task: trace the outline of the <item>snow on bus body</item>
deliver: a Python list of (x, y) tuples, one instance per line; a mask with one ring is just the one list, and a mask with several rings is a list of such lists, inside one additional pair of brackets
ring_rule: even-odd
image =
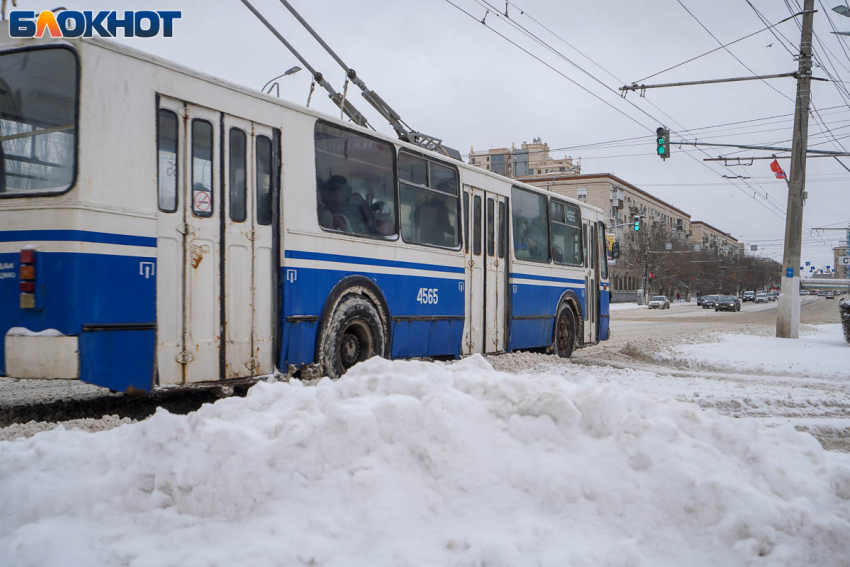
[[(2, 58), (26, 45), (58, 48), (73, 62), (65, 66), (66, 83), (84, 77), (73, 105), (75, 155), (64, 193), (0, 199), (0, 266), (13, 277), (0, 278), (0, 333), (14, 326), (36, 329), (54, 328), (80, 344), (62, 365), (77, 368), (80, 380), (122, 391), (263, 375), (275, 369), (318, 362), (322, 324), (332, 316), (333, 301), (350, 283), (378, 306), (385, 330), (385, 357), (451, 356), (553, 345), (553, 326), (559, 305), (571, 297), (584, 344), (607, 338), (607, 279), (587, 263), (576, 267), (513, 260), (512, 193), (518, 186), (531, 193), (557, 196), (281, 100), (210, 77), (106, 40), (13, 40), (1, 39)], [(459, 245), (440, 248), (406, 243), (399, 234), (389, 241), (321, 229), (317, 216), (316, 134), (321, 124), (392, 148), (393, 203), (398, 207), (398, 159), (423, 159), (445, 172), (453, 169), (459, 203), (482, 204), (474, 212), (466, 211), (481, 243), (477, 255), (465, 230)], [(230, 167), (234, 131), (251, 134), (242, 165), (249, 224), (234, 221), (230, 178), (240, 170)], [(34, 248), (34, 308), (21, 308), (18, 273), (22, 248)], [(574, 200), (557, 197), (579, 209), (587, 240), (603, 212)], [(208, 186), (206, 217), (197, 209), (196, 172)], [(268, 219), (259, 218), (261, 175), (269, 188)], [(162, 148), (162, 125), (173, 119), (175, 149)], [(208, 131), (210, 143), (195, 143), (198, 123)], [(37, 362), (16, 351), (18, 367)], [(164, 199), (161, 185), (173, 186), (173, 200)], [(599, 297), (588, 303), (584, 297), (587, 285)], [(504, 230), (485, 234), (494, 219)], [(8, 374), (8, 361), (0, 357), (0, 373)], [(498, 233), (498, 253), (487, 255)], [(12, 155), (5, 140), (6, 163)]]

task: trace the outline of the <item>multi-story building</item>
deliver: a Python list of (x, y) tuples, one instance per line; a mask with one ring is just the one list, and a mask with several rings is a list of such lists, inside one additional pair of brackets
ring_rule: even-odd
[(513, 143), (511, 149), (499, 148), (476, 152), (474, 148), (470, 148), (469, 163), (495, 173), (509, 177), (515, 178), (533, 175), (559, 174), (563, 175), (580, 173), (580, 164), (575, 164), (570, 156), (558, 160), (550, 157), (548, 144), (542, 143), (541, 138), (534, 138), (532, 143), (523, 142), (518, 150)]
[(729, 234), (722, 231), (702, 221), (695, 221), (691, 223), (692, 231), (691, 241), (705, 250), (713, 251), (720, 255), (727, 256), (738, 256), (743, 254), (743, 245), (736, 239)]
[(840, 261), (842, 257), (850, 255), (850, 249), (846, 246), (833, 248), (834, 256), (833, 268), (834, 267), (833, 277), (839, 279), (850, 279), (850, 266), (841, 266)]

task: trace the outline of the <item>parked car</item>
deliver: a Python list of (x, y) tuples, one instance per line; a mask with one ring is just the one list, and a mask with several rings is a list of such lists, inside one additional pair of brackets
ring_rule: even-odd
[(818, 294), (817, 290), (812, 290), (808, 293), (810, 293), (810, 295), (818, 295)]
[(754, 301), (755, 299), (755, 292), (753, 291), (745, 291), (743, 295), (743, 297), (742, 301), (746, 302), (747, 301)]
[(653, 296), (648, 305), (649, 309), (670, 309), (670, 304), (668, 298), (664, 296)]
[(821, 297), (825, 296), (826, 293), (825, 290), (819, 290), (817, 294), (818, 294), (819, 297)]
[(724, 295), (718, 298), (714, 307), (715, 311), (740, 311), (741, 307), (741, 303), (736, 296), (732, 296)]
[(834, 299), (835, 295), (833, 291), (827, 291), (825, 295), (825, 298), (828, 299)]
[(809, 295), (809, 292), (807, 290), (801, 289), (800, 292), (800, 296), (805, 296)]
[(714, 308), (717, 301), (718, 297), (717, 295), (708, 295), (701, 298), (703, 299), (702, 308), (707, 309)]
[(756, 296), (755, 303), (767, 303), (769, 300), (766, 293), (758, 293)]

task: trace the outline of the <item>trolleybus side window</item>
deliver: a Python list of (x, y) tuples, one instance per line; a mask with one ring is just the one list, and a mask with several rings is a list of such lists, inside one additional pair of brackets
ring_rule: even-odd
[(213, 208), (213, 129), (211, 123), (205, 120), (195, 119), (192, 122), (192, 198), (193, 214), (198, 217), (211, 217)]
[(455, 169), (400, 151), (399, 158), (399, 187), (400, 221), (404, 242), (458, 249), (460, 243), (458, 174)]
[(241, 129), (231, 128), (229, 135), (229, 173), (230, 219), (236, 222), (244, 222), (247, 216), (246, 205), (246, 135)]
[(317, 208), (319, 225), (325, 229), (366, 236), (382, 238), (393, 238), (397, 236), (396, 219), (394, 158), (394, 148), (392, 144), (367, 137), (352, 131), (319, 121), (316, 125), (314, 135), (316, 159)]
[(469, 253), (470, 229), (470, 210), (469, 212), (470, 204), (469, 191), (464, 191), (463, 194), (464, 232), (465, 252)]
[(482, 222), (482, 202), (480, 196), (474, 196), (473, 227), (473, 255), (481, 255), (481, 244)]
[(552, 256), (555, 263), (564, 265), (581, 266), (583, 262), (582, 253), (581, 218), (579, 208), (569, 204), (560, 202), (553, 199), (550, 204), (550, 210), (552, 241)]
[(487, 242), (488, 256), (493, 257), (495, 254), (495, 201), (490, 197), (487, 201)]
[(26, 196), (45, 192), (60, 193), (70, 188), (73, 183), (75, 173), (78, 76), (76, 54), (70, 49), (60, 47), (21, 49), (0, 55), (0, 194), (7, 196)]
[(504, 258), (506, 252), (507, 234), (506, 211), (506, 207), (505, 202), (499, 202), (499, 233), (498, 256), (500, 258)]
[(158, 169), (158, 207), (164, 212), (175, 212), (177, 208), (178, 193), (177, 188), (178, 180), (177, 176), (178, 136), (178, 119), (176, 114), (170, 110), (160, 109), (158, 112), (157, 133), (158, 159), (157, 165)]
[(548, 206), (546, 196), (516, 187), (512, 187), (512, 208), (514, 243), (515, 257), (518, 259), (549, 263), (549, 237)]
[(258, 136), (256, 140), (256, 173), (257, 177), (256, 181), (257, 193), (257, 222), (261, 225), (270, 225), (272, 221), (271, 200), (271, 188), (273, 179), (272, 164), (273, 157), (271, 140), (265, 136)]

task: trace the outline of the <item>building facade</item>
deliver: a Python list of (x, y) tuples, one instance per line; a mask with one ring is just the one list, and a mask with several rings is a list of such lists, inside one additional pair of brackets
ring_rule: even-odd
[(580, 174), (580, 164), (575, 164), (571, 157), (556, 159), (551, 158), (548, 144), (543, 143), (540, 138), (534, 138), (532, 143), (523, 142), (518, 150), (513, 143), (511, 149), (499, 148), (476, 152), (474, 148), (470, 148), (469, 163), (495, 173), (513, 178), (557, 174), (563, 175)]

